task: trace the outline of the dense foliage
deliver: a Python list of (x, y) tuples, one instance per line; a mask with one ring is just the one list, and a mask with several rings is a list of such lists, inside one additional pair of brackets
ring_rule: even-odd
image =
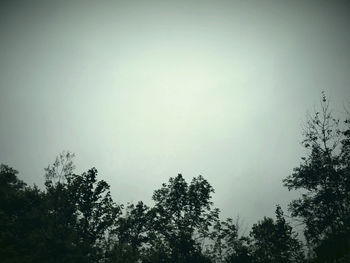
[(350, 262), (350, 119), (346, 119), (343, 123), (334, 118), (330, 112), (327, 98), (322, 98), (321, 111), (310, 117), (306, 125), (303, 144), (309, 152), (292, 174), (284, 180), (284, 185), (290, 189), (298, 189), (302, 191), (301, 197), (291, 202), (289, 209), (293, 218), (304, 225), (305, 246), (285, 217), (280, 205), (276, 209), (276, 219), (265, 217), (253, 225), (248, 235), (242, 235), (239, 222), (229, 218), (222, 221), (219, 216), (219, 210), (213, 206), (211, 199), (215, 189), (201, 176), (195, 177), (188, 184), (181, 174), (170, 179), (154, 192), (153, 197), (154, 205), (150, 207), (141, 202), (125, 206), (116, 204), (112, 199), (108, 183), (98, 179), (98, 171), (93, 168), (80, 175), (74, 173), (73, 155), (69, 153), (60, 154), (52, 165), (45, 169), (45, 189), (28, 186), (17, 177), (17, 171), (6, 165), (0, 165), (0, 258), (3, 263), (28, 262), (85, 262), (118, 263), (147, 262), (182, 263), (186, 262), (253, 263)]

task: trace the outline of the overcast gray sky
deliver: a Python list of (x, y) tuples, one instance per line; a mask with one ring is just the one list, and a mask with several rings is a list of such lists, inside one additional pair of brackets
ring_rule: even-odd
[(302, 155), (301, 132), (307, 111), (311, 111), (319, 102), (322, 89), (331, 97), (333, 107), (340, 111), (350, 98), (350, 63), (349, 6), (336, 1), (162, 1), (0, 1), (0, 162), (8, 164), (20, 171), (20, 178), (31, 184), (43, 185), (43, 170), (63, 149), (75, 152), (78, 173), (93, 167), (98, 168), (100, 177), (109, 183), (115, 201), (122, 202), (143, 200), (150, 205), (153, 191), (170, 177), (182, 173), (187, 180), (201, 173), (215, 188), (214, 202), (222, 211), (222, 216), (240, 216), (248, 225), (265, 216), (272, 215), (278, 202), (284, 206), (296, 195), (283, 188), (281, 180), (290, 174)]

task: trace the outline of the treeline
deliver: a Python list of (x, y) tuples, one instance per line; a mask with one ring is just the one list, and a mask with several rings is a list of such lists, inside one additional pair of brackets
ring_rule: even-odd
[(17, 171), (6, 165), (0, 165), (0, 261), (5, 263), (46, 262), (99, 262), (103, 263), (160, 262), (246, 263), (331, 262), (350, 262), (350, 119), (340, 121), (334, 118), (329, 109), (328, 101), (323, 96), (320, 111), (309, 117), (305, 127), (303, 145), (308, 151), (307, 156), (303, 157), (300, 164), (282, 183), (289, 189), (300, 189), (302, 194), (299, 199), (292, 201), (288, 208), (294, 220), (304, 227), (305, 243), (301, 242), (290, 223), (286, 221), (284, 214), (280, 206), (276, 206), (275, 218), (265, 217), (253, 225), (248, 235), (242, 235), (238, 223), (230, 218), (222, 221), (219, 216), (219, 211), (210, 200), (215, 189), (201, 176), (194, 178), (187, 183), (181, 175), (171, 178), (152, 194), (154, 205), (150, 207), (141, 202), (124, 206), (113, 202), (108, 183), (97, 179), (97, 170), (93, 168), (80, 175), (74, 173), (73, 154), (69, 153), (60, 154), (54, 163), (45, 169), (45, 190), (29, 186), (17, 178)]

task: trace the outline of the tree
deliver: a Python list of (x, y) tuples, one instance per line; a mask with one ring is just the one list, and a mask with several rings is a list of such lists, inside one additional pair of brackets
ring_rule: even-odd
[(155, 191), (153, 195), (153, 200), (155, 201), (155, 205), (151, 212), (153, 214), (151, 224), (152, 231), (150, 241), (150, 250), (153, 257), (158, 254), (167, 254), (167, 258), (168, 262), (205, 262), (208, 260), (203, 255), (201, 249), (201, 242), (209, 236), (209, 228), (218, 216), (218, 209), (212, 209), (211, 194), (215, 191), (208, 182), (201, 176), (194, 178), (189, 185), (187, 183), (180, 173), (176, 178), (170, 178), (168, 184), (163, 184), (161, 189)]
[(289, 190), (296, 189), (300, 189), (304, 192), (301, 197), (295, 200), (290, 204), (289, 208), (293, 216), (299, 218), (305, 225), (305, 229), (304, 233), (308, 243), (312, 247), (318, 261), (321, 262), (335, 262), (349, 255), (350, 247), (350, 181), (349, 164), (350, 134), (349, 119), (345, 120), (345, 129), (341, 130), (338, 119), (334, 118), (329, 107), (329, 102), (323, 93), (321, 104), (321, 111), (309, 117), (305, 127), (303, 145), (308, 151), (307, 157), (303, 157), (300, 166), (294, 169), (293, 173), (284, 180), (284, 184)]
[(260, 263), (267, 263), (269, 262), (274, 263), (303, 262), (304, 258), (302, 246), (301, 242), (297, 239), (297, 235), (289, 224), (285, 220), (283, 216), (283, 210), (277, 205), (276, 212), (276, 222), (271, 218), (266, 217), (261, 221), (256, 224), (254, 224), (250, 233), (252, 256), (253, 262)]
[(213, 261), (219, 263), (223, 262), (230, 263), (247, 263), (251, 262), (249, 251), (249, 239), (243, 236), (239, 237), (239, 217), (236, 222), (233, 222), (232, 218), (227, 218), (226, 221), (222, 221), (218, 220), (214, 225), (210, 237), (212, 242), (209, 246), (209, 251), (207, 251)]
[(141, 201), (136, 204), (137, 205), (131, 204), (127, 206), (125, 215), (120, 217), (117, 222), (116, 228), (113, 232), (115, 239), (111, 241), (112, 245), (111, 258), (112, 262), (116, 263), (118, 262), (129, 263), (136, 262), (144, 257), (144, 251), (149, 239), (149, 223), (150, 219), (149, 208)]
[(38, 262), (44, 260), (43, 253), (44, 242), (41, 235), (42, 215), (43, 193), (36, 187), (29, 187), (22, 181), (17, 178), (17, 171), (6, 165), (0, 165), (0, 257), (2, 262)]
[(64, 153), (57, 157), (53, 165), (46, 168), (46, 197), (48, 222), (53, 222), (47, 227), (46, 234), (55, 260), (62, 262), (61, 256), (70, 256), (70, 260), (89, 262), (98, 262), (105, 258), (104, 244), (107, 234), (112, 231), (121, 212), (121, 207), (117, 206), (113, 201), (109, 189), (109, 185), (103, 180), (97, 181), (97, 171), (94, 167), (87, 172), (79, 175), (73, 173), (74, 166), (72, 161), (73, 155), (69, 153)]

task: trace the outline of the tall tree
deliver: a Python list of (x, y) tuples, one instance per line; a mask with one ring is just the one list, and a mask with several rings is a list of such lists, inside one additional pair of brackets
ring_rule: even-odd
[(345, 129), (341, 130), (339, 124), (339, 120), (333, 117), (332, 113), (329, 107), (329, 102), (323, 93), (321, 104), (321, 111), (309, 117), (304, 132), (303, 146), (308, 150), (308, 155), (302, 158), (302, 162), (299, 167), (295, 168), (293, 173), (284, 180), (284, 184), (290, 190), (295, 189), (299, 189), (303, 191), (302, 196), (291, 203), (289, 208), (293, 216), (299, 218), (305, 225), (305, 229), (304, 233), (309, 244), (314, 250), (318, 261), (323, 262), (335, 262), (349, 255), (350, 247), (350, 203), (349, 140), (350, 136), (349, 119), (345, 120)]
[(206, 262), (201, 250), (201, 243), (205, 238), (209, 236), (209, 228), (218, 216), (218, 210), (212, 208), (211, 195), (214, 191), (210, 184), (201, 176), (194, 178), (189, 185), (187, 183), (180, 173), (176, 178), (170, 178), (168, 184), (163, 184), (161, 189), (155, 191), (153, 197), (155, 205), (152, 211), (154, 216), (151, 223), (152, 225), (154, 239), (151, 244), (151, 250), (158, 251), (165, 251), (169, 256), (169, 262)]
[(69, 153), (65, 153), (57, 157), (53, 165), (46, 168), (46, 181), (47, 195), (46, 195), (48, 215), (51, 219), (52, 225), (47, 232), (50, 241), (54, 245), (50, 247), (55, 251), (53, 258), (59, 258), (64, 255), (72, 255), (75, 253), (75, 261), (94, 262), (98, 262), (105, 258), (104, 243), (107, 234), (112, 231), (121, 212), (121, 208), (114, 203), (111, 197), (109, 186), (104, 180), (97, 181), (97, 171), (94, 167), (87, 172), (79, 175), (73, 173), (74, 166), (72, 161), (73, 155)]

